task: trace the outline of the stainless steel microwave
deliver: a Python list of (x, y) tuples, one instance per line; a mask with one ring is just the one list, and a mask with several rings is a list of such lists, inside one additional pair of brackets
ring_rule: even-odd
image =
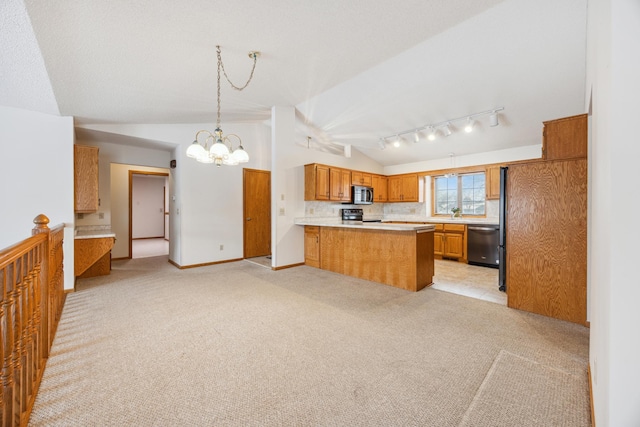
[(365, 186), (352, 186), (351, 191), (351, 203), (357, 205), (372, 204), (374, 200), (373, 188)]

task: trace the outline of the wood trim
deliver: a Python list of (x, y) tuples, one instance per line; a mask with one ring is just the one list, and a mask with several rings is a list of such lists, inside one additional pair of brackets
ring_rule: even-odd
[[(129, 217), (128, 247), (128, 257), (124, 258), (117, 258), (120, 259), (132, 259), (132, 188), (133, 184), (132, 179), (134, 174), (141, 175), (169, 176), (169, 174), (165, 172), (145, 171), (133, 170), (129, 169), (128, 197)], [(165, 199), (163, 199), (163, 207), (165, 203)]]
[(282, 266), (275, 267), (271, 267), (271, 269), (275, 271), (291, 268), (305, 265), (304, 261), (303, 263), (298, 263)]
[(589, 392), (590, 400), (591, 422), (592, 427), (596, 427), (596, 422), (594, 406), (593, 389), (593, 379), (592, 377), (590, 363), (589, 363), (587, 368), (588, 380)]
[(241, 261), (244, 259), (242, 258), (237, 258), (235, 259), (231, 259), (219, 261), (205, 263), (186, 265), (180, 265), (175, 262), (174, 261), (169, 259), (168, 262), (180, 269), (184, 269), (201, 267), (219, 264), (227, 263), (232, 262)]

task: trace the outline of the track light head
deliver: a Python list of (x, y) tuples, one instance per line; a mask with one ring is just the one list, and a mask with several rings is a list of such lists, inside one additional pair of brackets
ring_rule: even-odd
[(414, 134), (414, 143), (418, 143), (420, 139), (420, 136), (418, 131), (416, 130)]
[(452, 132), (450, 127), (450, 123), (446, 123), (443, 127), (442, 131), (444, 136), (446, 137), (450, 136)]
[(433, 127), (429, 127), (428, 136), (427, 134), (427, 139), (430, 141), (434, 141), (436, 138), (436, 131)]
[(498, 114), (496, 111), (494, 111), (490, 114), (489, 119), (489, 123), (491, 127), (494, 127), (499, 125), (499, 121)]
[(473, 121), (470, 116), (467, 120), (467, 122), (464, 128), (465, 133), (469, 133), (473, 131)]

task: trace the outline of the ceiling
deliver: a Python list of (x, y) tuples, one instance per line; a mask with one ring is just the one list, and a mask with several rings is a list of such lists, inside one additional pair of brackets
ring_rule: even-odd
[[(248, 51), (261, 51), (252, 83), (240, 93), (222, 81), (222, 122), (269, 122), (271, 106), (296, 106), (301, 141), (309, 134), (320, 144), (349, 145), (385, 166), (463, 155), (541, 143), (541, 121), (585, 112), (586, 0), (377, 0), (274, 1), (146, 0), (106, 2), (101, 0), (63, 0), (49, 3), (36, 0), (2, 0), (0, 24), (5, 29), (0, 36), (0, 105), (74, 117), (78, 133), (85, 139), (109, 139), (117, 143), (172, 149), (176, 142), (136, 138), (123, 132), (106, 133), (90, 129), (92, 125), (174, 124), (214, 122), (216, 91), (216, 44), (221, 45), (225, 69), (236, 86), (244, 84), (252, 66)], [(500, 107), (500, 126), (488, 127), (488, 116), (477, 117), (474, 133), (457, 132), (428, 143), (422, 133), (417, 144), (409, 134), (399, 149), (388, 144), (382, 151), (379, 140), (387, 136), (390, 143), (398, 133)], [(460, 129), (463, 121), (451, 123)]]

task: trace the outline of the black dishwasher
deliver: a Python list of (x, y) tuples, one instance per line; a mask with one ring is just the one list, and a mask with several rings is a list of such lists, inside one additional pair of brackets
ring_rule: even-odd
[(467, 227), (467, 255), (469, 264), (498, 268), (499, 264), (499, 256), (498, 252), (499, 242), (499, 226), (491, 224), (469, 224)]

